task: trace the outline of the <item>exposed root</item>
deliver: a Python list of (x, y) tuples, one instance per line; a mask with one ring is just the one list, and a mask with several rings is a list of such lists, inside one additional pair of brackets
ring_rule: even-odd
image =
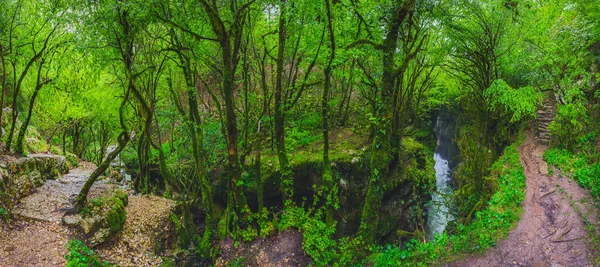
[(551, 243), (557, 243), (568, 242), (577, 240), (582, 238), (586, 236), (579, 236), (581, 237), (571, 238), (573, 239), (559, 240), (550, 240)]
[(554, 191), (551, 191), (541, 196), (539, 199), (540, 200), (545, 197), (550, 195), (556, 192), (556, 190), (552, 190)]

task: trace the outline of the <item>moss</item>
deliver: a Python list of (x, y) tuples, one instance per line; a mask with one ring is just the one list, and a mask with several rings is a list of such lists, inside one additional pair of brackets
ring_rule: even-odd
[(402, 151), (400, 157), (400, 162), (404, 162), (405, 164), (404, 172), (402, 176), (403, 180), (413, 182), (422, 188), (427, 189), (432, 189), (436, 182), (433, 158), (433, 152), (421, 143), (410, 137), (405, 137), (402, 141)]
[(123, 202), (117, 198), (113, 198), (111, 209), (107, 213), (106, 220), (111, 233), (115, 233), (122, 229), (126, 219), (126, 214)]
[(123, 190), (118, 190), (114, 193), (113, 197), (118, 199), (122, 201), (122, 202), (125, 206), (128, 205), (128, 193)]
[(44, 139), (37, 130), (33, 127), (28, 127), (28, 129), (26, 133), (26, 140), (25, 138), (26, 146), (26, 152), (32, 153), (33, 154), (40, 153), (48, 151), (49, 147), (46, 143)]
[(128, 202), (128, 197), (126, 192), (120, 189), (114, 191), (109, 198), (99, 197), (91, 200), (88, 206), (82, 212), (82, 217), (90, 217), (97, 215), (104, 219), (98, 222), (98, 228), (105, 228), (109, 229), (109, 236), (112, 236), (122, 229), (126, 219), (126, 215), (125, 206)]

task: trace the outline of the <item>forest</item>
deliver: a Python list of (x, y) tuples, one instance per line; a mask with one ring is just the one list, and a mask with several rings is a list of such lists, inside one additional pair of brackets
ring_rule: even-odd
[[(0, 0), (0, 248), (0, 266), (443, 266), (480, 266), (489, 258), (492, 266), (600, 266), (600, 83), (600, 0), (85, 0)], [(57, 252), (25, 250), (41, 241), (57, 246)], [(526, 242), (516, 242), (520, 230), (537, 236)], [(530, 232), (520, 229), (537, 220), (540, 225)]]

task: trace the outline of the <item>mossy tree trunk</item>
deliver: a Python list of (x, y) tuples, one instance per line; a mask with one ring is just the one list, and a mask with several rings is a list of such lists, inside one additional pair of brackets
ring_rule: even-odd
[(331, 12), (331, 5), (330, 0), (325, 0), (325, 4), (327, 17), (327, 24), (330, 46), (330, 52), (327, 64), (324, 70), (325, 80), (322, 94), (321, 105), (322, 128), (323, 134), (323, 162), (322, 183), (324, 188), (323, 192), (325, 201), (326, 211), (326, 222), (328, 225), (332, 225), (334, 221), (334, 211), (337, 200), (337, 191), (334, 183), (329, 156), (329, 148), (330, 144), (329, 139), (330, 132), (329, 117), (329, 94), (331, 86), (332, 66), (333, 61), (335, 58), (335, 37), (333, 27), (333, 20)]
[(125, 109), (130, 97), (130, 93), (137, 91), (135, 84), (135, 79), (136, 75), (132, 72), (135, 54), (133, 32), (129, 20), (129, 12), (118, 6), (116, 8), (117, 18), (121, 32), (114, 32), (115, 42), (119, 44), (118, 51), (121, 57), (125, 72), (127, 85), (124, 91), (124, 95), (119, 108), (119, 120), (121, 128), (121, 132), (117, 138), (117, 147), (112, 151), (107, 156), (97, 168), (92, 173), (80, 191), (72, 207), (66, 210), (63, 216), (63, 223), (65, 215), (79, 213), (87, 201), (87, 197), (92, 186), (101, 175), (110, 167), (110, 163), (117, 157), (126, 146), (130, 140), (130, 134), (125, 119)]
[[(49, 46), (49, 41), (53, 36), (58, 26), (55, 26), (46, 37), (44, 41), (41, 49), (31, 57), (20, 74), (15, 86), (14, 87), (12, 103), (12, 112), (11, 125), (9, 135), (7, 140), (5, 150), (9, 151), (13, 141), (16, 124), (18, 116), (18, 98), (22, 84), (30, 69), (36, 61), (38, 61), (46, 52)], [(32, 46), (35, 47), (36, 45), (36, 41), (35, 37), (32, 41)], [(16, 65), (17, 64), (13, 65), (13, 70), (16, 76)]]
[(200, 244), (202, 254), (208, 257), (210, 252), (210, 243), (214, 235), (214, 229), (216, 228), (218, 219), (214, 205), (211, 179), (207, 174), (204, 162), (206, 161), (203, 141), (202, 122), (197, 100), (196, 75), (192, 70), (191, 58), (188, 52), (189, 50), (180, 39), (173, 29), (170, 33), (173, 47), (179, 61), (179, 65), (183, 73), (186, 85), (187, 101), (187, 110), (180, 104), (178, 96), (170, 83), (169, 86), (173, 101), (178, 111), (187, 124), (192, 142), (192, 147), (194, 162), (194, 171), (196, 178), (200, 185), (201, 196), (206, 215), (205, 220), (206, 226), (204, 231), (202, 244)]
[(283, 99), (283, 83), (284, 57), (286, 42), (286, 20), (285, 16), (286, 6), (286, 2), (282, 0), (280, 7), (279, 27), (278, 36), (278, 52), (276, 62), (276, 74), (275, 97), (275, 110), (274, 114), (275, 126), (275, 139), (281, 177), (280, 184), (280, 188), (282, 195), (284, 206), (288, 206), (292, 203), (293, 193), (293, 177), (288, 158), (285, 141), (285, 102)]
[(42, 80), (42, 70), (44, 65), (46, 61), (46, 58), (42, 58), (38, 66), (36, 84), (36, 86), (30, 100), (28, 111), (27, 115), (20, 128), (16, 142), (15, 147), (15, 153), (19, 155), (23, 155), (24, 151), (24, 147), (25, 135), (31, 119), (35, 102), (37, 98), (39, 92), (43, 86), (52, 82), (52, 80), (46, 77)]
[(222, 79), (221, 90), (224, 102), (224, 112), (226, 131), (227, 157), (228, 183), (228, 196), (226, 214), (227, 228), (236, 223), (233, 219), (238, 211), (242, 211), (247, 210), (247, 204), (242, 185), (238, 148), (238, 135), (237, 118), (234, 97), (234, 83), (236, 70), (240, 59), (239, 55), (242, 41), (242, 37), (243, 27), (247, 13), (253, 1), (249, 1), (236, 8), (233, 13), (233, 19), (228, 28), (219, 13), (220, 9), (215, 1), (200, 0), (200, 4), (206, 13), (217, 41), (221, 49), (222, 69)]
[[(381, 45), (373, 45), (383, 53), (382, 62), (383, 68), (381, 92), (381, 108), (379, 113), (377, 114), (376, 123), (373, 123), (374, 135), (371, 146), (370, 167), (370, 175), (368, 183), (368, 188), (361, 217), (361, 223), (359, 229), (359, 235), (369, 243), (373, 243), (377, 238), (376, 233), (378, 226), (379, 218), (379, 214), (384, 192), (383, 181), (389, 173), (389, 165), (392, 161), (394, 152), (392, 146), (396, 142), (391, 140), (393, 138), (398, 138), (392, 131), (392, 126), (393, 92), (396, 80), (400, 70), (396, 68), (395, 56), (397, 52), (398, 38), (400, 28), (402, 24), (413, 10), (415, 2), (414, 0), (407, 0), (395, 5), (390, 19), (386, 28), (387, 33)], [(363, 43), (374, 44), (370, 40)]]
[[(3, 122), (5, 94), (6, 94), (7, 79), (7, 75), (5, 53), (7, 52), (5, 47), (1, 44), (0, 45), (0, 67), (2, 68), (2, 72), (0, 78), (0, 128), (3, 127), (2, 122)], [(2, 132), (0, 129), (0, 137), (2, 137)]]

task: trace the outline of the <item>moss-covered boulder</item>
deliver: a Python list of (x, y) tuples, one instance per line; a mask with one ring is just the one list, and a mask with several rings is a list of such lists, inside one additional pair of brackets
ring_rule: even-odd
[(125, 207), (128, 203), (128, 196), (126, 192), (121, 189), (117, 189), (105, 193), (96, 198), (89, 200), (80, 214), (71, 217), (65, 220), (68, 225), (78, 227), (83, 233), (87, 242), (91, 247), (95, 247), (109, 240), (114, 236), (122, 229), (126, 219), (126, 214)]

